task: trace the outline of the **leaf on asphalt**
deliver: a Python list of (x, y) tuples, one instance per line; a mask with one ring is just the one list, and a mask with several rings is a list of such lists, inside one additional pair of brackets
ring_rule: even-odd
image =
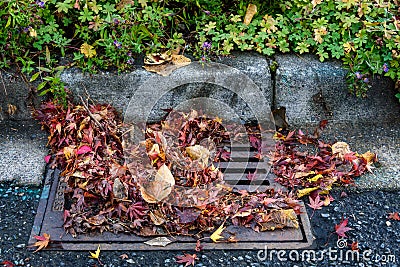
[(224, 226), (223, 228), (224, 223), (214, 232), (213, 233), (210, 237), (210, 239), (214, 242), (218, 242), (219, 239), (223, 238), (223, 236), (221, 236), (221, 234), (225, 228)]
[(0, 265), (4, 267), (14, 267), (15, 266), (14, 263), (6, 260), (6, 261), (1, 262)]
[(159, 246), (164, 247), (173, 242), (174, 241), (172, 241), (166, 237), (156, 237), (156, 238), (149, 240), (145, 242), (144, 243), (151, 246)]
[(253, 17), (257, 12), (257, 6), (253, 4), (249, 4), (247, 8), (246, 14), (245, 15), (244, 22), (242, 22), (246, 25), (249, 25)]
[(392, 212), (394, 213), (389, 213), (388, 219), (390, 219), (400, 221), (400, 216), (398, 212)]
[(320, 200), (320, 196), (318, 193), (317, 196), (313, 199), (310, 195), (309, 198), (310, 204), (306, 204), (310, 207), (314, 209), (313, 210), (321, 209), (324, 204), (324, 203), (325, 202)]
[(186, 254), (186, 253), (182, 256), (176, 256), (177, 261), (175, 262), (180, 263), (185, 263), (185, 267), (191, 265), (193, 265), (194, 267), (195, 261), (197, 258), (196, 254)]
[(96, 253), (93, 253), (89, 251), (90, 255), (89, 257), (95, 259), (99, 260), (100, 252), (101, 252), (100, 247), (100, 245), (98, 245), (98, 247), (96, 251), (94, 252)]
[(96, 55), (96, 51), (93, 46), (86, 43), (82, 44), (80, 48), (80, 52), (86, 56), (84, 57), (90, 58), (94, 57)]
[(130, 257), (126, 254), (122, 254), (119, 256), (122, 260), (127, 259)]
[(352, 251), (358, 251), (359, 250), (358, 243), (357, 241), (353, 241), (351, 245), (350, 246)]
[(33, 252), (36, 252), (43, 249), (47, 247), (50, 241), (50, 235), (46, 233), (43, 233), (43, 236), (35, 236), (33, 237), (37, 240), (39, 240), (32, 245), (33, 246), (39, 247)]
[(348, 231), (353, 229), (349, 227), (347, 227), (348, 221), (348, 219), (345, 219), (341, 221), (340, 224), (336, 225), (335, 226), (335, 230), (336, 234), (340, 237), (348, 237), (344, 234)]

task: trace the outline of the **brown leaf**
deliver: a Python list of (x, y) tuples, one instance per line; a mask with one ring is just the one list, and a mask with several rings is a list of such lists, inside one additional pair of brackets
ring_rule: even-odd
[(351, 152), (350, 148), (348, 144), (344, 142), (336, 142), (336, 143), (332, 145), (332, 153), (333, 155), (337, 155), (340, 159), (343, 159), (346, 154)]
[(155, 176), (154, 181), (146, 182), (141, 186), (140, 190), (145, 201), (149, 203), (155, 203), (160, 201), (167, 197), (171, 192), (172, 188), (175, 184), (175, 180), (171, 172), (167, 166), (164, 163), (157, 172)]
[(268, 215), (272, 216), (269, 218), (271, 219), (266, 222), (261, 224), (262, 228), (261, 227), (261, 231), (280, 229), (284, 228), (285, 227), (296, 228), (296, 230), (299, 226), (299, 223), (297, 219), (297, 215), (293, 209), (289, 209), (287, 210), (275, 210), (273, 211)]
[(249, 25), (253, 17), (257, 12), (257, 6), (253, 4), (249, 4), (247, 8), (246, 14), (245, 15), (244, 22), (242, 22), (246, 25)]

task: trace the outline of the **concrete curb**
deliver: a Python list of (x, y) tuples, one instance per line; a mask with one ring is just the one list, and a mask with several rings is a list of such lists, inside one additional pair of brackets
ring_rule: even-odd
[[(255, 82), (271, 106), (286, 108), (289, 125), (296, 126), (314, 125), (322, 119), (327, 119), (333, 124), (364, 123), (375, 123), (382, 124), (395, 121), (400, 117), (400, 105), (395, 97), (394, 85), (389, 79), (376, 77), (366, 99), (360, 99), (348, 94), (345, 82), (346, 72), (338, 62), (329, 62), (321, 63), (315, 56), (277, 55), (274, 60), (269, 60), (262, 56), (255, 53), (241, 53), (237, 52), (230, 57), (222, 58), (217, 62), (236, 68)], [(32, 120), (30, 110), (26, 104), (26, 99), (29, 89), (21, 78), (10, 73), (2, 73), (4, 87), (0, 92), (4, 94), (0, 99), (1, 112), (0, 119), (4, 124), (0, 131), (1, 141), (0, 180), (7, 180), (18, 179), (22, 183), (40, 183), (43, 175), (45, 148), (46, 140), (43, 133), (38, 133), (38, 126), (32, 128), (32, 124), (38, 124)], [(61, 76), (75, 96), (89, 97), (97, 102), (109, 103), (117, 108), (121, 113), (125, 112), (136, 89), (146, 81), (157, 75), (141, 69), (119, 75), (107, 72), (92, 75), (84, 74), (76, 69), (64, 70)], [(159, 105), (173, 107), (183, 97), (190, 98), (189, 92), (193, 92), (193, 84), (173, 92), (170, 96), (166, 97)], [(203, 88), (207, 94), (222, 99), (227, 97), (216, 86), (208, 85)], [(11, 128), (18, 128), (15, 124), (20, 124), (19, 131), (26, 134), (20, 134), (16, 141), (9, 140), (14, 134)], [(17, 106), (17, 112), (12, 115), (4, 113), (8, 107), (8, 103)], [(399, 133), (394, 131), (393, 144), (400, 143)], [(278, 66), (276, 72), (271, 75), (270, 66), (275, 61)], [(226, 101), (233, 106), (238, 104), (233, 96)], [(400, 188), (400, 182), (389, 183), (388, 187)], [(372, 180), (364, 189), (376, 184), (385, 185)], [(34, 140), (30, 137), (29, 132), (34, 132), (39, 138)], [(10, 120), (15, 120), (13, 126), (6, 126)], [(379, 138), (377, 138), (375, 147), (380, 146)], [(389, 165), (395, 159), (388, 157)], [(388, 128), (383, 127), (383, 136)], [(393, 167), (396, 173), (400, 167)], [(34, 102), (39, 103), (39, 99)]]

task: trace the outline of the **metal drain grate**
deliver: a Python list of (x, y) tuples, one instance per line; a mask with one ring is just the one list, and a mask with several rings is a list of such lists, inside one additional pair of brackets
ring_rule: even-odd
[[(165, 247), (156, 247), (143, 244), (154, 237), (143, 237), (121, 233), (115, 234), (107, 232), (100, 234), (80, 235), (76, 238), (65, 234), (63, 228), (64, 190), (66, 186), (60, 179), (60, 170), (47, 170), (44, 187), (37, 212), (29, 243), (33, 244), (36, 240), (32, 236), (45, 233), (50, 234), (52, 242), (50, 249), (81, 250), (95, 250), (100, 243), (102, 250), (194, 250), (196, 240), (189, 237), (176, 237), (172, 243)], [(203, 241), (205, 249), (240, 249), (247, 250), (268, 248), (269, 249), (298, 249), (310, 247), (313, 241), (310, 223), (303, 203), (301, 203), (302, 213), (298, 217), (300, 227), (296, 229), (292, 228), (258, 233), (249, 228), (234, 226), (228, 226), (227, 231), (236, 233), (236, 238), (241, 241), (235, 243), (215, 243), (205, 240)], [(275, 182), (272, 175), (267, 173), (269, 169), (268, 162), (263, 160), (255, 161), (251, 155), (255, 153), (252, 148), (244, 145), (234, 145), (231, 150), (233, 156), (229, 162), (220, 162), (218, 167), (226, 171), (224, 175), (226, 183), (233, 185), (239, 190), (244, 189), (251, 191), (273, 188), (276, 190), (284, 188)], [(245, 177), (249, 171), (253, 174), (256, 170), (256, 178), (251, 181)]]

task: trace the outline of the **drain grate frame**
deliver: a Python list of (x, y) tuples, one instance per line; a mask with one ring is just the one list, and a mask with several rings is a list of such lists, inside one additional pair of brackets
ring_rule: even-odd
[[(110, 250), (127, 251), (131, 250), (138, 251), (144, 250), (148, 251), (163, 250), (193, 250), (196, 245), (196, 239), (189, 237), (168, 237), (174, 242), (164, 247), (147, 245), (143, 243), (155, 237), (143, 237), (132, 234), (121, 233), (117, 234), (106, 232), (102, 234), (92, 234), (80, 235), (76, 238), (65, 234), (63, 227), (63, 220), (64, 192), (65, 184), (60, 181), (60, 170), (47, 169), (46, 173), (44, 186), (28, 244), (31, 245), (36, 242), (35, 235), (50, 234), (52, 241), (48, 249), (53, 250), (96, 250), (99, 243), (102, 250)], [(312, 234), (310, 222), (303, 202), (301, 202), (301, 214), (298, 215), (299, 225), (299, 229), (287, 228), (280, 230), (261, 232), (257, 233), (251, 229), (239, 226), (228, 226), (225, 230), (235, 233), (239, 242), (235, 243), (214, 243), (210, 240), (206, 238), (202, 243), (205, 250), (239, 250), (272, 249), (303, 249), (312, 247), (314, 238)], [(269, 174), (267, 178), (268, 181), (273, 181), (273, 175)], [(266, 187), (271, 188), (271, 185), (265, 185)], [(250, 185), (237, 185), (241, 187)], [(256, 185), (260, 189), (260, 185)]]

